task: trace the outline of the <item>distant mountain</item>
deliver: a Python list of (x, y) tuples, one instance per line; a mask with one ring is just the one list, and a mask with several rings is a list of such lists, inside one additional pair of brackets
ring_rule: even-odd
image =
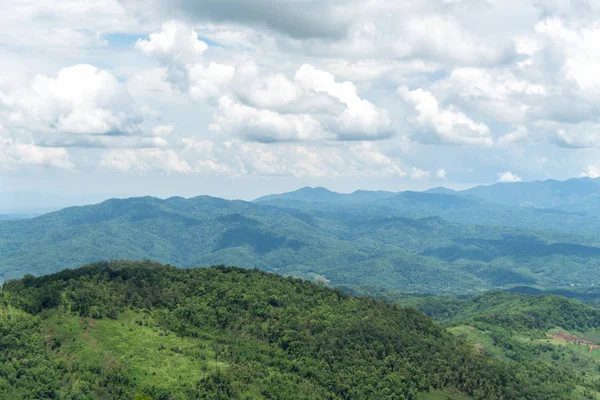
[(297, 191), (264, 197), (256, 200), (258, 203), (305, 210), (328, 210), (344, 208), (349, 213), (352, 206), (357, 207), (351, 212), (371, 212), (375, 208), (383, 207), (406, 216), (416, 217), (439, 216), (452, 222), (506, 226), (534, 229), (548, 229), (572, 232), (582, 231), (599, 238), (600, 226), (600, 179), (581, 178), (564, 181), (553, 180), (533, 182), (502, 183), (488, 186), (482, 186), (460, 191), (440, 187), (421, 192), (410, 191), (395, 193), (391, 192), (363, 191), (346, 194), (335, 193), (323, 188), (304, 188)]
[(479, 186), (458, 192), (458, 194), (478, 197), (487, 201), (512, 206), (523, 206), (539, 208), (547, 208), (577, 204), (591, 199), (600, 197), (600, 178), (595, 179), (587, 178), (575, 178), (564, 181), (552, 180), (529, 182), (500, 183), (488, 186)]
[(100, 202), (114, 196), (102, 195), (69, 195), (43, 192), (27, 191), (7, 191), (8, 188), (3, 187), (4, 191), (0, 191), (0, 214), (21, 214), (25, 215), (36, 214), (40, 214), (55, 211), (69, 206), (82, 205)]
[(17, 213), (15, 214), (0, 214), (0, 221), (14, 220), (32, 218), (41, 214), (33, 213)]
[[(270, 203), (285, 201), (291, 201), (318, 202), (334, 204), (361, 204), (380, 201), (398, 196), (404, 193), (415, 193), (464, 196), (481, 199), (491, 203), (512, 206), (536, 208), (544, 208), (565, 207), (600, 198), (600, 178), (574, 178), (564, 181), (552, 180), (529, 182), (498, 183), (486, 186), (478, 186), (468, 189), (458, 191), (442, 187), (437, 187), (421, 192), (401, 192), (397, 193), (384, 191), (358, 191), (348, 194), (336, 193), (322, 187), (315, 188), (305, 187), (292, 192), (266, 196), (256, 199), (255, 202)], [(449, 199), (447, 196), (439, 199)]]
[(322, 187), (310, 188), (312, 187), (305, 187), (295, 191), (279, 194), (263, 196), (253, 201), (260, 203), (267, 203), (291, 201), (318, 202), (336, 204), (354, 204), (365, 203), (382, 199), (393, 196), (397, 193), (385, 191), (370, 191), (358, 190), (349, 194), (345, 194), (334, 192)]
[(456, 194), (457, 192), (455, 190), (443, 187), (436, 187), (424, 191), (424, 193), (428, 193), (447, 194)]

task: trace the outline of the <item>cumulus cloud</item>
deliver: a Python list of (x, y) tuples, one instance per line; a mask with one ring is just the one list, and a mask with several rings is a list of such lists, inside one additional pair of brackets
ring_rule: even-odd
[(431, 172), (416, 167), (412, 167), (411, 170), (410, 175), (412, 179), (417, 180), (422, 180), (430, 178)]
[(446, 108), (441, 107), (431, 92), (419, 88), (411, 91), (406, 86), (402, 86), (397, 89), (398, 94), (405, 103), (409, 111), (408, 122), (416, 132), (415, 139), (424, 143), (478, 146), (491, 146), (493, 142), (489, 128), (483, 123), (476, 122), (460, 111), (451, 106)]
[(33, 144), (16, 143), (13, 139), (0, 137), (0, 168), (13, 168), (18, 165), (39, 166), (47, 166), (64, 169), (73, 169), (74, 165), (70, 160), (67, 150), (63, 148), (48, 148), (40, 147)]
[(474, 65), (481, 64), (494, 65), (501, 64), (515, 56), (515, 51), (508, 43), (503, 47), (499, 48), (489, 46), (478, 37), (465, 30), (453, 16), (434, 14), (422, 16), (411, 15), (405, 23), (400, 26), (398, 40), (393, 41), (395, 53), (401, 56), (441, 61), (451, 65)]
[(355, 85), (348, 81), (341, 83), (336, 82), (334, 75), (325, 71), (319, 70), (311, 65), (305, 64), (296, 71), (295, 79), (299, 84), (318, 93), (325, 93), (341, 102), (345, 107), (341, 114), (334, 117), (335, 131), (340, 138), (349, 139), (359, 139), (387, 137), (391, 135), (391, 120), (386, 110), (377, 108), (374, 104), (359, 97)]
[(548, 124), (549, 127), (555, 129), (549, 136), (549, 140), (561, 147), (577, 149), (578, 148), (585, 148), (600, 147), (600, 124), (592, 122), (588, 123), (572, 124)]
[(156, 135), (161, 136), (166, 136), (170, 135), (174, 132), (174, 128), (175, 129), (173, 125), (158, 125), (160, 126), (155, 126), (152, 130)]
[(75, 50), (81, 48), (103, 46), (107, 44), (101, 35), (105, 32), (134, 31), (139, 28), (138, 20), (129, 12), (124, 3), (118, 0), (101, 0), (85, 2), (74, 0), (58, 0), (50, 2), (33, 2), (29, 0), (11, 0), (10, 7), (0, 14), (0, 32), (3, 38), (3, 43), (9, 46), (32, 47), (38, 47), (46, 51), (59, 53), (67, 50)]
[(527, 143), (532, 140), (529, 134), (527, 127), (523, 126), (519, 126), (516, 130), (508, 133), (499, 138), (497, 142), (498, 146), (506, 146), (517, 143)]
[(327, 139), (342, 140), (376, 140), (388, 137), (392, 134), (392, 122), (386, 111), (359, 97), (355, 85), (350, 82), (338, 83), (332, 74), (309, 65), (305, 64), (296, 71), (293, 80), (281, 73), (261, 75), (256, 64), (251, 63), (240, 68), (234, 82), (232, 93), (221, 97), (211, 130), (261, 142), (290, 141), (314, 141)]
[(498, 174), (498, 182), (509, 183), (517, 182), (521, 182), (522, 180), (520, 177), (513, 173), (509, 171), (505, 171)]
[(579, 174), (579, 178), (580, 177), (599, 178), (600, 178), (600, 166), (595, 165), (591, 164), (582, 172)]
[(526, 122), (528, 109), (525, 105), (542, 101), (547, 94), (547, 89), (542, 83), (535, 83), (519, 77), (509, 68), (481, 68), (461, 67), (453, 70), (449, 76), (435, 85), (449, 98), (493, 120), (498, 120), (504, 123), (522, 124)]
[(156, 57), (164, 63), (168, 63), (172, 61), (188, 62), (198, 60), (208, 48), (207, 44), (199, 39), (196, 31), (184, 24), (174, 21), (163, 23), (161, 31), (149, 34), (149, 40), (138, 39), (135, 45), (136, 48), (147, 55), (151, 55)]
[[(11, 144), (3, 143), (2, 163), (17, 166), (25, 163), (66, 168), (75, 161), (93, 159), (91, 147), (109, 148), (103, 165), (118, 170), (237, 175), (314, 176), (398, 176), (445, 179), (445, 170), (427, 171), (407, 166), (388, 152), (390, 146), (402, 147), (416, 165), (430, 165), (424, 159), (484, 153), (489, 163), (502, 170), (502, 157), (493, 157), (493, 152), (521, 153), (525, 164), (553, 146), (561, 159), (571, 160), (600, 143), (600, 74), (598, 5), (587, 0), (575, 2), (449, 1), (390, 2), (386, 0), (348, 1), (202, 0), (196, 3), (188, 0), (140, 2), (106, 0), (84, 3), (68, 0), (39, 3), (17, 0), (10, 11), (0, 16), (0, 33), (5, 38), (0, 57), (0, 122), (5, 128), (0, 136), (13, 138)], [(200, 138), (191, 148), (181, 137), (196, 135)], [(28, 162), (24, 146), (32, 146)], [(579, 166), (567, 173), (580, 174)]]
[(166, 4), (167, 12), (180, 11), (180, 15), (203, 21), (217, 21), (241, 23), (260, 28), (264, 27), (297, 39), (320, 38), (338, 38), (345, 35), (349, 21), (348, 17), (338, 2), (310, 0), (295, 2), (272, 0), (203, 0), (199, 1), (177, 0)]
[(148, 149), (127, 149), (123, 150), (111, 150), (104, 155), (100, 163), (101, 168), (114, 169), (122, 171), (143, 172), (160, 171), (165, 172), (190, 173), (192, 169), (186, 161), (181, 160), (178, 154), (172, 150)]
[[(4, 110), (0, 110), (0, 116), (5, 122), (7, 130), (25, 132), (37, 139), (38, 143), (55, 147), (81, 145), (85, 147), (121, 145), (125, 142), (134, 148), (138, 145), (159, 144), (160, 140), (145, 132), (142, 127), (143, 116), (124, 87), (112, 74), (88, 64), (81, 64), (61, 69), (54, 78), (39, 73), (23, 88), (16, 88), (0, 97), (0, 105), (4, 105)], [(141, 143), (137, 143), (135, 138), (140, 138)]]
[(591, 90), (595, 91), (600, 88), (600, 78), (596, 72), (600, 66), (600, 54), (597, 50), (597, 44), (600, 39), (600, 27), (596, 24), (574, 29), (566, 26), (562, 20), (551, 17), (537, 23), (535, 27), (536, 35), (533, 39), (537, 41), (532, 56), (537, 59), (533, 62), (544, 62), (539, 57), (553, 57), (544, 64), (552, 70), (559, 70), (564, 73), (567, 79), (577, 84), (579, 88), (585, 91)]
[(232, 93), (241, 102), (249, 106), (259, 109), (267, 109), (286, 114), (300, 113), (321, 114), (329, 114), (338, 113), (343, 110), (343, 105), (337, 100), (324, 93), (315, 92), (306, 87), (301, 86), (296, 80), (288, 78), (283, 72), (272, 73), (262, 70), (254, 61), (246, 62), (237, 69), (235, 77), (232, 83)]
[(259, 142), (294, 141), (303, 141), (318, 140), (333, 137), (326, 132), (318, 121), (308, 114), (285, 114), (267, 109), (259, 109), (245, 105), (228, 95), (222, 97), (219, 101), (219, 105), (215, 120), (210, 126), (211, 131), (218, 133), (224, 133)]
[(294, 177), (387, 176), (402, 177), (406, 175), (399, 160), (384, 154), (374, 142), (347, 142), (343, 146), (325, 147), (314, 145), (300, 145), (281, 142), (270, 144), (255, 142), (244, 142), (237, 139), (221, 142), (191, 138), (184, 138), (186, 156), (195, 167), (195, 172), (202, 174), (224, 174), (242, 176), (290, 176)]
[(215, 97), (221, 94), (222, 88), (228, 84), (233, 77), (236, 69), (232, 66), (212, 62), (206, 66), (202, 64), (204, 54), (208, 48), (207, 44), (198, 38), (198, 33), (192, 28), (186, 24), (174, 21), (163, 24), (159, 32), (151, 33), (148, 40), (139, 39), (135, 45), (136, 49), (147, 55), (157, 58), (161, 66), (166, 69), (166, 80), (182, 91), (190, 94), (194, 99), (199, 100)]

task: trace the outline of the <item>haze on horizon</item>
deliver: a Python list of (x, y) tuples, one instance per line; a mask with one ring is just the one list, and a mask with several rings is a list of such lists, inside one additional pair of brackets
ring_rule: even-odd
[(147, 195), (189, 197), (201, 194), (249, 200), (270, 193), (279, 193), (305, 186), (323, 186), (342, 193), (357, 190), (422, 190), (439, 186), (461, 189), (481, 184), (600, 176), (599, 144), (600, 64), (598, 2), (432, 0), (400, 2), (381, 0), (359, 1), (267, 0), (137, 1), (115, 0), (34, 2), (18, 0), (0, 6), (0, 194), (14, 197), (25, 210), (24, 192), (36, 207), (64, 197), (71, 203), (91, 203), (104, 198)]

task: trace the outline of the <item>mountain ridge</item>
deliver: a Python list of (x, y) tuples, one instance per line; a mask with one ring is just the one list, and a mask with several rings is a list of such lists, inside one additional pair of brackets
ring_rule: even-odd
[[(526, 206), (544, 208), (576, 203), (588, 199), (590, 195), (600, 195), (600, 178), (581, 177), (583, 178), (572, 178), (561, 181), (553, 179), (524, 182), (503, 182), (487, 185), (480, 185), (461, 190), (456, 190), (443, 187), (435, 187), (418, 193), (450, 194), (460, 196), (471, 196), (500, 204), (516, 206)], [(391, 192), (380, 190), (375, 191), (359, 190), (349, 193), (339, 193), (323, 187), (303, 187), (294, 191), (263, 196), (252, 201), (257, 202), (267, 202), (275, 200), (291, 200), (333, 202), (366, 202), (379, 200), (412, 191)], [(568, 193), (572, 194), (569, 201), (560, 203), (559, 199), (566, 197)], [(355, 196), (358, 191), (362, 195), (362, 199)], [(541, 197), (551, 195), (551, 199), (543, 199)], [(505, 193), (509, 188), (511, 193)]]

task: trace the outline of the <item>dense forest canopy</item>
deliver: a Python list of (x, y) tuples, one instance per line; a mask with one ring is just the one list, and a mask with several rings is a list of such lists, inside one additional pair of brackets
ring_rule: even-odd
[[(38, 275), (55, 272), (66, 267), (74, 268), (89, 262), (117, 259), (151, 259), (183, 267), (205, 266), (223, 264), (260, 269), (348, 287), (374, 286), (388, 290), (409, 292), (474, 294), (484, 290), (522, 286), (545, 288), (565, 288), (585, 292), (600, 284), (596, 271), (600, 266), (600, 246), (596, 230), (576, 233), (558, 229), (583, 221), (596, 227), (594, 214), (568, 215), (525, 207), (509, 207), (458, 194), (404, 192), (390, 197), (384, 192), (362, 192), (343, 196), (358, 197), (354, 202), (332, 203), (298, 200), (291, 204), (273, 204), (279, 200), (268, 199), (257, 202), (230, 201), (204, 196), (188, 199), (175, 197), (164, 200), (150, 197), (109, 200), (97, 205), (70, 208), (31, 219), (0, 222), (0, 280), (22, 277), (26, 272)], [(526, 229), (517, 225), (535, 225), (536, 220), (546, 229)], [(512, 227), (505, 221), (509, 216), (514, 223)]]
[[(95, 264), (38, 278), (27, 276), (20, 280), (5, 282), (1, 296), (0, 341), (0, 391), (5, 398), (143, 398), (166, 399), (229, 398), (295, 398), (351, 399), (368, 398), (413, 399), (420, 393), (436, 389), (482, 399), (529, 399), (568, 398), (577, 383), (575, 378), (556, 380), (546, 372), (516, 369), (474, 349), (471, 345), (441, 328), (420, 312), (369, 298), (355, 297), (302, 280), (231, 267), (181, 269), (149, 262), (115, 262)], [(186, 365), (186, 370), (163, 368), (175, 360)], [(172, 374), (184, 374), (185, 380)]]

